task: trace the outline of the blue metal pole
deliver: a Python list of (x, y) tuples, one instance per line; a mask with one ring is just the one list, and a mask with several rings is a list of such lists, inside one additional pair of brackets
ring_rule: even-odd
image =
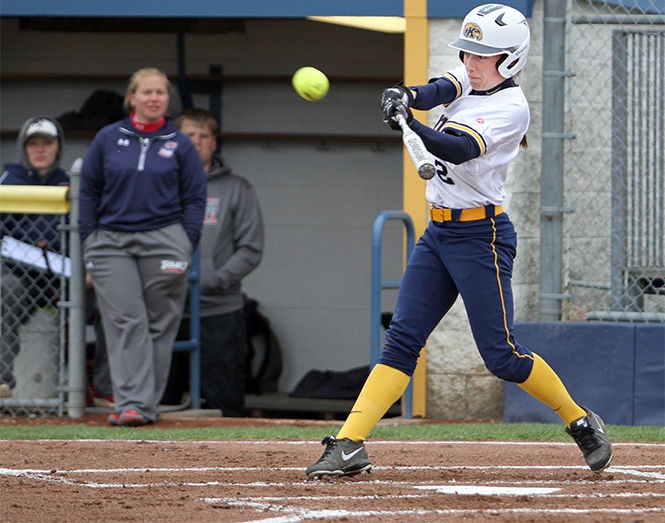
[[(380, 346), (381, 310), (381, 290), (388, 288), (399, 288), (402, 278), (391, 280), (382, 279), (381, 272), (382, 233), (386, 220), (393, 219), (401, 220), (406, 228), (407, 240), (406, 250), (407, 254), (406, 258), (407, 262), (413, 250), (415, 241), (415, 233), (413, 224), (409, 215), (403, 211), (384, 211), (377, 216), (374, 223), (372, 241), (372, 266), (371, 313), (371, 333), (370, 364), (372, 368), (377, 363), (381, 350)], [(411, 418), (413, 401), (412, 382), (410, 382), (403, 396), (403, 414), (405, 418)]]
[(200, 409), (200, 374), (201, 370), (200, 357), (200, 285), (199, 277), (200, 267), (200, 248), (197, 246), (192, 258), (188, 281), (190, 285), (189, 290), (189, 309), (190, 315), (189, 340), (175, 341), (173, 345), (173, 351), (188, 351), (190, 354), (190, 395), (191, 407), (195, 409)]
[(387, 212), (382, 212), (375, 220), (373, 229), (372, 244), (372, 274), (371, 278), (372, 282), (371, 293), (371, 339), (370, 362), (371, 368), (375, 365), (379, 358), (380, 354), (380, 332), (381, 324), (380, 320), (381, 312), (381, 292), (382, 288), (381, 269), (382, 262), (381, 258), (382, 242), (382, 234), (384, 225), (387, 218)]
[(200, 376), (201, 372), (200, 355), (201, 348), (200, 335), (200, 246), (197, 246), (192, 258), (192, 263), (189, 276), (190, 286), (190, 341), (196, 345), (190, 355), (190, 394), (193, 409), (200, 409), (200, 393), (201, 387)]

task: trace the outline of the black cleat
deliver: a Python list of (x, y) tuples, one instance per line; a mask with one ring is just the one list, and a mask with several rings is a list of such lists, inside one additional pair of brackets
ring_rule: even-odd
[(566, 428), (566, 432), (572, 437), (582, 452), (585, 459), (591, 470), (597, 473), (601, 472), (610, 464), (612, 457), (612, 451), (610, 443), (605, 431), (605, 427), (601, 418), (589, 409), (582, 407), (586, 411), (587, 416), (579, 418), (572, 422), (570, 428)]
[(322, 439), (322, 444), (327, 446), (323, 454), (318, 461), (306, 469), (306, 473), (309, 478), (319, 478), (325, 476), (351, 476), (371, 470), (371, 466), (363, 441), (358, 442), (345, 438), (338, 440), (332, 435)]

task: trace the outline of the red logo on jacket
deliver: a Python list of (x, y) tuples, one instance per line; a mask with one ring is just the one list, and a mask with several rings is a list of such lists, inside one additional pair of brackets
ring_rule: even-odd
[(219, 198), (209, 197), (211, 198), (207, 198), (205, 212), (204, 220), (204, 224), (207, 223), (216, 224), (218, 220), (219, 211), (219, 207), (220, 203)]
[(169, 141), (164, 143), (158, 152), (159, 155), (165, 158), (172, 158), (174, 154), (175, 149), (178, 147), (178, 143), (174, 141)]

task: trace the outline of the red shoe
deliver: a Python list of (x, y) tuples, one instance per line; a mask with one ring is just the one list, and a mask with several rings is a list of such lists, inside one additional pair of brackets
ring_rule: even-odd
[(143, 416), (136, 410), (131, 409), (126, 411), (120, 415), (119, 420), (120, 424), (124, 426), (139, 426), (149, 424), (152, 422)]
[(110, 425), (116, 426), (120, 426), (122, 423), (119, 415), (115, 413), (108, 415), (107, 420)]
[(91, 393), (93, 405), (99, 407), (107, 407), (114, 408), (114, 397), (112, 394), (106, 395), (100, 394), (94, 385), (92, 385), (92, 389)]

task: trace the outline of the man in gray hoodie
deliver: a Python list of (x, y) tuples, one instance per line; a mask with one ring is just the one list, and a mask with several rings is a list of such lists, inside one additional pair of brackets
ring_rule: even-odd
[(192, 140), (200, 156), (206, 172), (208, 195), (200, 245), (201, 345), (201, 392), (207, 408), (221, 409), (223, 416), (243, 416), (245, 363), (248, 348), (244, 312), (244, 297), (240, 281), (258, 266), (262, 258), (264, 229), (261, 211), (254, 188), (246, 179), (233, 173), (217, 152), (217, 122), (209, 112), (203, 109), (194, 108), (183, 111), (175, 122), (177, 127)]

